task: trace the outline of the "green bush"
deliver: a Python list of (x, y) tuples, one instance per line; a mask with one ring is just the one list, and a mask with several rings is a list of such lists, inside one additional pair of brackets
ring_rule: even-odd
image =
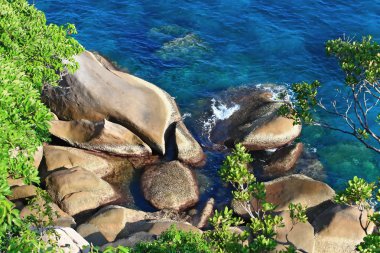
[(39, 183), (38, 171), (33, 167), (33, 155), (38, 147), (44, 142), (49, 140), (48, 122), (51, 118), (49, 111), (40, 101), (40, 95), (42, 88), (51, 85), (56, 85), (66, 71), (75, 71), (78, 66), (73, 57), (82, 51), (83, 47), (73, 38), (69, 34), (77, 33), (73, 25), (61, 26), (46, 23), (45, 15), (25, 0), (0, 0), (0, 122), (0, 177), (0, 251), (13, 252), (42, 252), (42, 244), (35, 233), (29, 230), (29, 224), (21, 223), (18, 212), (6, 197), (12, 193), (7, 182), (8, 177), (24, 179), (25, 183)]
[[(380, 190), (375, 190), (379, 187), (374, 182), (370, 183), (367, 182), (363, 179), (355, 176), (353, 179), (348, 181), (347, 184), (346, 189), (336, 195), (335, 200), (336, 203), (343, 204), (358, 208), (359, 212), (361, 213), (360, 217), (358, 221), (363, 229), (366, 235), (362, 242), (357, 246), (357, 251), (364, 253), (380, 253), (380, 233), (378, 229), (380, 228), (380, 212), (376, 211), (372, 212), (374, 206), (373, 202), (375, 198), (380, 203)], [(371, 235), (368, 230), (371, 224), (377, 227)], [(367, 217), (363, 216), (364, 211), (368, 212), (367, 213)]]
[[(232, 193), (234, 198), (247, 213), (250, 217), (250, 222), (246, 224), (249, 229), (252, 240), (248, 246), (249, 252), (269, 252), (275, 249), (278, 244), (276, 237), (278, 228), (284, 227), (283, 219), (281, 216), (274, 214), (276, 207), (274, 204), (266, 201), (266, 189), (263, 182), (258, 182), (254, 174), (249, 171), (248, 164), (254, 160), (242, 144), (237, 144), (231, 155), (227, 156), (220, 170), (220, 175), (222, 180), (232, 185), (233, 189)], [(290, 203), (289, 208), (293, 226), (298, 222), (307, 222), (306, 212), (306, 208), (299, 204)], [(287, 248), (287, 253), (294, 249), (293, 245), (289, 242), (291, 246)], [(216, 226), (218, 232), (218, 227), (224, 227), (220, 224)], [(255, 207), (250, 203), (255, 202)], [(215, 227), (215, 222), (211, 220), (213, 224)], [(224, 213), (229, 213), (225, 211)]]

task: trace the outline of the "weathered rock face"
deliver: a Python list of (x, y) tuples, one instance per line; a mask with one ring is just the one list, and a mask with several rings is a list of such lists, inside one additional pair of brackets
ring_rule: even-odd
[(141, 180), (141, 185), (144, 196), (153, 206), (159, 209), (165, 209), (182, 210), (192, 206), (198, 202), (199, 194), (198, 186), (195, 178), (190, 169), (189, 169), (176, 160), (171, 162), (149, 167), (144, 171)]
[(34, 154), (33, 158), (34, 160), (34, 166), (35, 168), (39, 168), (41, 161), (43, 157), (43, 146), (39, 146)]
[(181, 119), (179, 112), (173, 99), (164, 91), (152, 84), (129, 74), (113, 70), (109, 70), (100, 63), (92, 53), (87, 51), (75, 57), (80, 66), (79, 70), (73, 75), (66, 75), (59, 87), (44, 91), (43, 96), (43, 100), (58, 117), (63, 120), (80, 120), (85, 119), (96, 122), (106, 119), (109, 119), (131, 130), (136, 134), (153, 149), (162, 154), (165, 154), (165, 133), (171, 124)]
[(264, 175), (272, 177), (284, 174), (292, 169), (295, 165), (303, 150), (303, 144), (301, 143), (296, 143), (298, 144), (291, 145), (280, 149), (275, 151), (273, 155), (271, 156), (267, 165), (263, 167), (264, 173)]
[[(76, 225), (75, 219), (63, 211), (54, 203), (49, 203), (47, 204), (44, 200), (40, 199), (35, 203), (39, 206), (39, 207), (42, 212), (46, 212), (46, 207), (49, 207), (52, 211), (53, 212), (52, 219), (53, 223), (55, 226), (66, 227), (70, 227), (74, 228)], [(32, 207), (28, 205), (23, 208), (20, 213), (20, 217), (23, 219), (31, 215), (34, 215), (39, 221), (43, 222), (47, 222), (49, 221), (49, 217), (45, 216), (38, 212), (38, 210), (33, 208)]]
[(277, 208), (278, 211), (287, 210), (289, 203), (300, 203), (304, 206), (311, 207), (315, 206), (325, 201), (333, 198), (335, 194), (334, 190), (326, 184), (322, 182), (314, 180), (306, 176), (300, 174), (290, 175), (291, 176), (282, 177), (272, 181), (265, 183), (267, 194), (267, 201), (279, 206)]
[[(363, 240), (365, 233), (360, 224), (360, 211), (355, 207), (344, 206), (335, 204), (316, 217), (313, 223), (315, 231), (316, 244), (315, 245), (315, 253), (332, 253), (339, 252), (346, 253), (355, 251), (355, 246), (359, 244)], [(365, 211), (362, 216), (362, 224), (366, 224), (367, 220), (367, 214)], [(370, 226), (368, 229), (368, 234), (373, 231), (374, 227)]]
[(206, 158), (200, 145), (192, 136), (182, 121), (179, 122), (177, 122), (175, 132), (176, 145), (178, 154), (178, 160), (186, 164), (196, 165), (201, 164), (204, 160)]
[(98, 212), (85, 223), (79, 226), (77, 230), (81, 235), (89, 241), (97, 245), (102, 245), (109, 242), (113, 242), (117, 238), (122, 238), (129, 235), (131, 233), (130, 228), (131, 224), (141, 221), (147, 218), (149, 218), (147, 213), (143, 212), (118, 206), (107, 206)]
[(92, 210), (102, 205), (106, 204), (119, 198), (119, 196), (111, 186), (106, 182), (98, 177), (92, 172), (86, 170), (80, 167), (75, 167), (75, 168), (60, 170), (49, 175), (46, 179), (47, 190), (53, 199), (62, 209), (70, 215), (75, 215), (85, 211)]
[[(148, 238), (149, 239), (154, 235), (159, 235), (164, 231), (170, 228), (171, 225), (176, 225), (177, 228), (185, 231), (201, 232), (199, 229), (186, 222), (170, 220), (158, 217), (156, 213), (148, 213), (119, 206), (108, 206), (103, 208), (94, 215), (85, 223), (80, 225), (77, 230), (84, 238), (95, 245), (101, 246), (116, 241), (113, 245), (131, 245), (128, 243), (134, 243), (140, 239)], [(143, 237), (137, 236), (134, 239), (130, 236), (137, 235), (136, 233), (142, 233)]]
[(42, 237), (42, 240), (46, 242), (50, 242), (51, 240), (55, 241), (57, 246), (65, 253), (86, 253), (90, 252), (90, 246), (88, 242), (83, 238), (74, 230), (72, 228), (62, 227), (54, 227), (53, 229), (57, 237), (53, 235), (45, 233)]
[(24, 180), (23, 178), (13, 179), (15, 178), (9, 177), (8, 176), (7, 181), (9, 186), (12, 187), (17, 186), (21, 186), (25, 185)]
[(15, 200), (35, 197), (37, 193), (37, 187), (36, 187), (33, 185), (24, 185), (22, 186), (16, 186), (11, 189), (12, 191), (12, 195), (8, 197), (8, 199), (13, 201)]
[(240, 105), (240, 109), (235, 112), (231, 117), (220, 122), (216, 125), (211, 134), (211, 138), (214, 142), (219, 143), (224, 142), (226, 145), (231, 146), (236, 143), (241, 143), (250, 150), (262, 150), (282, 147), (291, 142), (300, 135), (302, 129), (301, 125), (293, 125), (294, 120), (279, 116), (277, 111), (283, 103), (272, 100), (269, 92), (255, 91), (250, 91), (250, 94), (235, 100), (236, 104)]
[(206, 203), (202, 211), (197, 215), (193, 218), (192, 224), (198, 228), (201, 228), (199, 229), (206, 227), (208, 224), (209, 219), (212, 215), (214, 210), (215, 201), (214, 198), (210, 198)]
[[(334, 190), (326, 184), (322, 182), (314, 180), (306, 176), (298, 174), (282, 177), (265, 183), (266, 191), (266, 201), (277, 205), (276, 211), (283, 211), (288, 209), (289, 203), (299, 203), (309, 208), (321, 204), (321, 203), (333, 198), (335, 194)], [(246, 217), (248, 213), (234, 200), (232, 204), (234, 211), (241, 216)], [(255, 200), (251, 202), (252, 206), (256, 208)]]
[(111, 70), (119, 70), (119, 67), (118, 67), (116, 62), (111, 61), (110, 59), (103, 56), (96, 52), (93, 52), (93, 53), (95, 57), (106, 69)]
[(116, 170), (122, 170), (126, 173), (130, 170), (134, 170), (132, 164), (126, 159), (119, 158), (113, 157), (109, 157), (92, 152), (87, 151), (75, 148), (58, 146), (46, 145), (48, 146), (44, 146), (44, 162), (41, 170), (42, 176), (46, 176), (43, 174), (49, 174), (58, 169), (62, 168), (66, 168), (81, 167), (96, 174), (99, 177), (103, 177), (112, 174)]
[(86, 149), (104, 151), (111, 153), (122, 155), (137, 156), (142, 156), (151, 155), (152, 151), (148, 145), (144, 143), (141, 139), (129, 130), (122, 126), (106, 120), (104, 120), (97, 122), (93, 122), (86, 120), (62, 121), (58, 120), (50, 121), (50, 133), (74, 146)]
[(289, 242), (302, 252), (310, 252), (310, 253), (314, 252), (314, 246), (315, 242), (314, 235), (314, 229), (312, 225), (308, 222), (304, 223), (297, 223), (293, 226), (289, 211), (284, 211), (279, 214), (282, 218), (285, 226), (281, 228), (278, 228), (277, 233), (276, 239), (279, 243), (274, 252), (278, 252), (285, 249), (285, 247)]

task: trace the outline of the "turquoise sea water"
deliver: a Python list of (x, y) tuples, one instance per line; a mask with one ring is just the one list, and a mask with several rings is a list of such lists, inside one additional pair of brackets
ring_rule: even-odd
[[(211, 99), (218, 98), (220, 93), (228, 88), (266, 83), (287, 84), (302, 81), (320, 80), (324, 86), (322, 94), (329, 98), (334, 98), (333, 88), (344, 79), (335, 60), (326, 56), (324, 46), (326, 40), (346, 36), (357, 38), (371, 33), (376, 40), (380, 42), (380, 1), (372, 0), (349, 1), (335, 0), (291, 0), (287, 1), (261, 0), (252, 1), (244, 0), (173, 1), (119, 0), (34, 0), (35, 5), (46, 13), (48, 21), (60, 24), (75, 23), (79, 32), (77, 39), (89, 50), (97, 51), (116, 62), (122, 68), (165, 89), (175, 98), (183, 114), (191, 115), (184, 120), (191, 131), (202, 144), (207, 145), (208, 140), (204, 128), (204, 123), (210, 115)], [(380, 156), (346, 136), (319, 128), (308, 127), (303, 130), (302, 140), (310, 151), (314, 152), (323, 164), (326, 175), (325, 181), (335, 188), (340, 189), (345, 181), (357, 175), (373, 181), (380, 175)], [(209, 182), (205, 195), (218, 195), (219, 182), (215, 173), (223, 158), (223, 154), (207, 151), (208, 162), (202, 173), (214, 179)], [(336, 124), (342, 124), (334, 119), (327, 119)]]

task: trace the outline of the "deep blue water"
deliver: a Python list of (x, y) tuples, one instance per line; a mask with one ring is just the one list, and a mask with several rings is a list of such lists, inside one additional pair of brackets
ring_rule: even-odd
[[(335, 60), (326, 56), (324, 46), (326, 40), (345, 36), (360, 38), (364, 35), (371, 34), (380, 42), (380, 1), (374, 0), (349, 1), (305, 0), (291, 0), (287, 1), (259, 0), (254, 1), (242, 0), (171, 1), (121, 0), (34, 0), (35, 4), (46, 13), (48, 21), (60, 24), (75, 23), (80, 34), (76, 38), (89, 50), (95, 50), (115, 61), (118, 65), (131, 73), (158, 85), (175, 97), (183, 114), (189, 113), (193, 116), (184, 120), (197, 139), (203, 143), (207, 142), (202, 130), (206, 106), (209, 101), (227, 88), (264, 83), (289, 84), (294, 82), (320, 80), (324, 86), (322, 94), (330, 98), (336, 95), (332, 89), (344, 79)], [(309, 127), (303, 130), (302, 140), (310, 150), (316, 150), (316, 154), (324, 166), (327, 176), (325, 180), (336, 189), (340, 189), (343, 182), (357, 175), (373, 181), (380, 175), (379, 170), (380, 156), (362, 146), (358, 142), (340, 134), (322, 129)], [(217, 153), (208, 152), (208, 163), (203, 173), (215, 178), (215, 172), (223, 157)], [(210, 195), (216, 194), (220, 181), (210, 181), (207, 191)], [(341, 123), (335, 120), (335, 125)]]

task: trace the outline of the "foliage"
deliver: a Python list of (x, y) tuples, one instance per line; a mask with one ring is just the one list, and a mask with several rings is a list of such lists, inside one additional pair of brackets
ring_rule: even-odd
[(290, 203), (288, 207), (288, 208), (290, 212), (290, 218), (292, 219), (293, 225), (294, 225), (299, 222), (304, 223), (307, 221), (306, 208), (308, 208), (301, 205), (303, 204), (297, 203), (298, 204)]
[(356, 176), (353, 179), (348, 181), (346, 189), (342, 192), (337, 194), (335, 198), (335, 202), (350, 205), (356, 205), (362, 210), (370, 210), (371, 206), (369, 201), (372, 199), (374, 189), (376, 188), (375, 183), (368, 183), (363, 179)]
[(238, 226), (243, 224), (245, 222), (239, 217), (233, 217), (233, 211), (226, 207), (221, 211), (216, 210), (214, 216), (210, 219), (210, 223), (214, 228), (214, 230), (206, 231), (205, 236), (212, 247), (214, 252), (232, 252), (236, 253), (243, 252), (247, 252), (247, 249), (243, 247), (243, 242), (247, 240), (248, 236), (247, 230), (240, 234), (231, 232), (231, 226)]
[[(328, 103), (324, 103), (323, 98), (319, 96), (319, 92), (321, 85), (317, 80), (309, 84), (305, 82), (291, 85), (295, 95), (295, 99), (294, 103), (287, 103), (280, 108), (279, 113), (295, 120), (295, 124), (305, 123), (320, 126), (347, 134), (351, 135), (360, 141), (367, 147), (375, 151), (380, 153), (380, 137), (378, 133), (377, 128), (372, 122), (380, 123), (379, 105), (380, 99), (380, 87), (379, 83), (380, 75), (380, 45), (373, 40), (371, 36), (363, 37), (361, 41), (355, 41), (348, 39), (338, 39), (326, 41), (326, 51), (329, 56), (334, 56), (338, 61), (341, 69), (345, 76), (344, 83), (337, 88), (338, 95)], [(314, 112), (326, 113), (340, 119), (344, 122), (346, 127), (340, 127), (316, 118)]]
[(317, 89), (322, 85), (317, 80), (309, 84), (305, 82), (300, 83), (296, 83), (292, 85), (292, 89), (296, 95), (295, 100), (293, 104), (286, 104), (280, 107), (279, 112), (281, 115), (285, 115), (290, 118), (294, 120), (295, 124), (301, 124), (301, 121), (308, 123), (312, 123), (313, 119), (311, 111), (317, 106), (318, 102), (316, 98), (317, 94)]
[[(61, 252), (56, 246), (56, 240), (57, 236), (51, 228), (53, 224), (52, 217), (55, 215), (49, 205), (51, 203), (49, 195), (44, 191), (38, 188), (36, 197), (30, 200), (29, 204), (33, 213), (38, 213), (37, 217), (33, 214), (27, 217), (22, 222), (20, 219), (18, 210), (13, 207), (13, 203), (7, 202), (11, 206), (10, 213), (13, 214), (4, 217), (12, 217), (13, 221), (8, 221), (4, 222), (5, 226), (13, 223), (13, 227), (8, 227), (4, 233), (7, 237), (5, 239), (6, 245), (2, 245), (7, 252), (52, 252)], [(47, 241), (41, 240), (41, 236), (47, 237)], [(40, 207), (41, 200), (45, 203)]]
[(367, 235), (361, 243), (357, 246), (357, 250), (362, 253), (379, 253), (380, 251), (380, 235), (375, 234), (373, 235)]
[(52, 200), (49, 194), (45, 191), (41, 189), (37, 188), (37, 195), (29, 201), (28, 205), (31, 211), (31, 213), (29, 216), (25, 217), (24, 221), (28, 222), (31, 226), (41, 234), (46, 232), (47, 228), (48, 228), (54, 225), (54, 219), (59, 218), (59, 214), (55, 211), (53, 209), (51, 204)]
[[(266, 201), (266, 189), (264, 183), (258, 182), (255, 176), (249, 171), (248, 164), (254, 160), (252, 158), (243, 145), (237, 144), (231, 155), (227, 157), (220, 170), (220, 175), (223, 181), (230, 183), (234, 189), (232, 193), (235, 201), (247, 212), (250, 217), (250, 223), (247, 224), (250, 230), (250, 234), (253, 238), (248, 247), (249, 252), (268, 252), (274, 250), (278, 243), (275, 238), (277, 229), (284, 226), (282, 217), (273, 213), (277, 207), (273, 204)], [(299, 204), (291, 204), (289, 207), (293, 226), (298, 222), (306, 222), (305, 208)], [(229, 212), (225, 209), (223, 218), (233, 221), (230, 223), (242, 223), (238, 220), (232, 220), (232, 211)], [(215, 217), (210, 221), (215, 225)], [(290, 253), (292, 248), (288, 248)], [(244, 238), (237, 238), (241, 240)]]
[[(380, 190), (376, 191), (377, 185), (374, 183), (369, 183), (362, 179), (355, 176), (353, 179), (348, 181), (346, 189), (336, 195), (335, 200), (336, 203), (357, 207), (361, 214), (359, 220), (361, 226), (366, 234), (363, 241), (356, 247), (359, 252), (371, 253), (380, 252), (380, 233), (377, 229), (371, 234), (368, 233), (368, 229), (372, 222), (378, 229), (380, 226), (380, 212), (371, 210), (374, 206), (373, 201), (375, 198), (380, 202)], [(363, 213), (365, 211), (367, 211), (367, 220), (364, 224)]]
[[(132, 253), (132, 249), (131, 249), (127, 247), (121, 246), (117, 246), (119, 247), (108, 247), (102, 252), (105, 253)], [(98, 252), (96, 251), (90, 251), (93, 252)]]
[(372, 36), (366, 36), (368, 37), (363, 37), (361, 42), (346, 40), (342, 40), (341, 38), (334, 40), (329, 40), (326, 44), (326, 48), (327, 54), (337, 57), (341, 68), (344, 72), (346, 76), (345, 81), (348, 86), (355, 85), (363, 81), (371, 83), (377, 82), (380, 78), (380, 45), (372, 40)]
[(67, 34), (76, 33), (74, 25), (60, 26), (52, 24), (47, 24), (44, 14), (24, 0), (0, 0), (0, 106), (0, 130), (1, 134), (0, 139), (0, 251), (15, 252), (19, 249), (32, 249), (28, 252), (38, 252), (43, 243), (38, 240), (38, 235), (33, 232), (29, 231), (29, 224), (22, 223), (19, 218), (19, 213), (6, 198), (11, 192), (7, 182), (8, 177), (24, 179), (25, 183), (39, 183), (38, 171), (33, 167), (33, 155), (38, 146), (49, 139), (48, 122), (51, 117), (48, 109), (40, 102), (40, 93), (43, 86), (56, 85), (66, 71), (73, 71), (78, 67), (73, 58), (74, 55), (79, 53), (84, 49), (77, 41)]
[(213, 252), (207, 242), (202, 236), (203, 235), (193, 232), (185, 232), (172, 227), (172, 228), (160, 235), (158, 239), (152, 242), (141, 243), (137, 245), (133, 252), (137, 252), (166, 253), (174, 253), (178, 252), (189, 253), (195, 252), (204, 253), (209, 253)]

